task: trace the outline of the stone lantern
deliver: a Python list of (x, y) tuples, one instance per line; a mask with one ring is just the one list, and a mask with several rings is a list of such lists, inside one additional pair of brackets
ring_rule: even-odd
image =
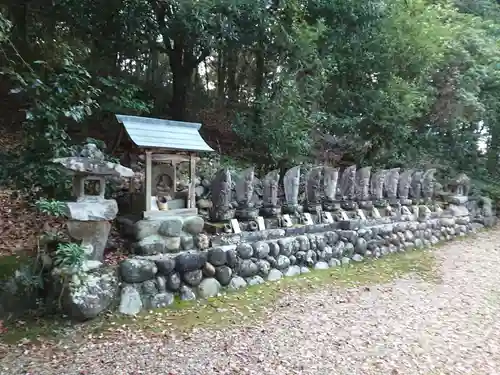
[[(93, 260), (101, 262), (111, 227), (111, 221), (115, 219), (118, 212), (118, 206), (115, 200), (105, 198), (106, 177), (131, 178), (134, 174), (132, 170), (119, 164), (114, 163), (104, 160), (104, 154), (93, 144), (86, 144), (79, 156), (66, 157), (54, 159), (53, 162), (61, 165), (73, 175), (73, 193), (76, 198), (76, 202), (65, 202), (65, 213), (68, 219), (67, 226), (70, 236), (74, 239), (80, 241), (85, 250), (87, 260)], [(86, 193), (85, 185), (87, 181), (96, 181), (99, 185), (98, 195), (91, 195)]]

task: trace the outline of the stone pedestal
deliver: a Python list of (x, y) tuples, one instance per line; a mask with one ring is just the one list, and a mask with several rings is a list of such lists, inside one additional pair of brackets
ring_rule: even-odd
[(362, 201), (357, 203), (360, 209), (369, 210), (371, 210), (372, 209), (374, 205), (373, 202), (369, 201)]
[(240, 220), (251, 220), (256, 219), (259, 215), (259, 210), (256, 208), (252, 208), (246, 207), (248, 208), (238, 208), (235, 212), (235, 217)]
[(261, 215), (265, 217), (278, 217), (280, 214), (281, 216), (282, 211), (281, 207), (262, 207), (260, 210)]
[(305, 206), (305, 211), (307, 212), (316, 214), (322, 211), (322, 205), (319, 203), (307, 203)]
[(88, 259), (93, 260), (102, 261), (104, 257), (104, 252), (111, 227), (111, 223), (108, 221), (83, 221), (71, 220), (66, 223), (71, 238), (81, 241), (81, 245), (88, 249), (86, 253)]
[(221, 208), (215, 208), (210, 211), (210, 217), (211, 221), (215, 222), (219, 222), (228, 221), (234, 218), (235, 218), (235, 209), (229, 208), (225, 209)]
[(400, 207), (402, 205), (399, 199), (389, 199), (389, 202), (387, 203), (393, 207)]
[(381, 208), (386, 208), (388, 204), (388, 202), (386, 200), (382, 199), (378, 200), (375, 200), (373, 203), (374, 207)]
[(443, 213), (443, 216), (447, 216), (447, 215), (455, 217), (464, 217), (469, 216), (469, 211), (466, 206), (462, 205), (460, 205), (450, 204)]
[(341, 206), (341, 204), (339, 201), (335, 201), (325, 200), (323, 203), (323, 210), (329, 212), (334, 212), (340, 210)]
[(341, 208), (347, 211), (353, 211), (357, 209), (358, 207), (357, 203), (353, 201), (342, 201), (341, 204)]
[(430, 219), (432, 215), (432, 213), (428, 206), (424, 205), (420, 205), (422, 206), (418, 206), (418, 220), (424, 222)]
[(89, 249), (87, 254), (87, 259), (101, 261), (103, 260), (103, 255), (111, 227), (111, 221), (115, 218), (118, 211), (118, 207), (115, 200), (107, 200), (97, 196), (86, 196), (75, 202), (66, 202), (66, 214), (69, 220), (67, 226), (70, 236), (76, 240), (81, 241), (81, 245)]
[(458, 205), (464, 205), (468, 202), (468, 198), (467, 196), (453, 195), (447, 197), (447, 202), (451, 204)]
[(346, 221), (350, 220), (349, 215), (348, 217), (347, 212), (342, 209), (338, 209), (333, 215), (335, 219), (335, 221)]
[(294, 215), (302, 212), (303, 210), (303, 209), (300, 205), (296, 204), (285, 204), (282, 208), (282, 212), (285, 214), (290, 214)]

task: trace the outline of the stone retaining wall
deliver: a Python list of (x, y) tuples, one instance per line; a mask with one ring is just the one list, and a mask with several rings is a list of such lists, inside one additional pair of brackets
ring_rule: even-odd
[(176, 255), (172, 254), (144, 255), (126, 259), (119, 265), (119, 278), (123, 281), (119, 299), (119, 311), (124, 314), (134, 315), (144, 309), (153, 309), (167, 306), (173, 303), (176, 296), (182, 300), (190, 300), (215, 296), (225, 290), (234, 291), (250, 285), (255, 285), (309, 272), (313, 269), (325, 269), (344, 266), (352, 262), (359, 262), (371, 258), (379, 258), (391, 253), (408, 251), (432, 246), (439, 242), (448, 240), (474, 232), (482, 224), (470, 223), (470, 216), (430, 218), (424, 221), (398, 221), (387, 223), (367, 225), (356, 220), (331, 224), (324, 224), (220, 236), (218, 241), (219, 245), (203, 251), (187, 251)]

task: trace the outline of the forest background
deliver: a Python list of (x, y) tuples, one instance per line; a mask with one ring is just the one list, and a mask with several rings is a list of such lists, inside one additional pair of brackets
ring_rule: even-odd
[(112, 114), (120, 113), (203, 123), (202, 134), (227, 165), (257, 164), (262, 171), (304, 162), (383, 167), (434, 167), (445, 178), (464, 171), (471, 177), (478, 192), (500, 199), (500, 6), (495, 0), (151, 0), (4, 0), (0, 6), (0, 95), (4, 96), (0, 119), (0, 185), (57, 198), (66, 190), (60, 172), (48, 160), (69, 153), (73, 145), (89, 137), (104, 141), (108, 153), (118, 155), (115, 142), (120, 129)]

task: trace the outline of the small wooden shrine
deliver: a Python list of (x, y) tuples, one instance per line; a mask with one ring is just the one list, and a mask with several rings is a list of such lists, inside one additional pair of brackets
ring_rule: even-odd
[[(186, 216), (197, 215), (195, 196), (195, 180), (196, 162), (200, 158), (196, 155), (200, 152), (209, 152), (214, 151), (203, 139), (199, 133), (202, 124), (166, 120), (134, 116), (116, 115), (117, 120), (122, 124), (130, 139), (139, 149), (144, 151), (145, 171), (144, 209), (143, 214), (144, 219), (156, 219), (166, 216)], [(190, 182), (187, 191), (177, 191), (178, 179), (178, 165), (185, 162), (189, 163)]]

